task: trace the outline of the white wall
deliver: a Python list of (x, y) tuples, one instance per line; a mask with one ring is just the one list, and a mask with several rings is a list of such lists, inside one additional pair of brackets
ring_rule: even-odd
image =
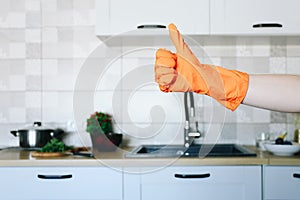
[[(95, 1), (88, 0), (1, 0), (0, 6), (0, 145), (18, 145), (18, 139), (12, 136), (9, 131), (23, 126), (34, 121), (41, 121), (48, 124), (61, 127), (66, 127), (67, 123), (74, 120), (74, 88), (78, 78), (87, 61), (92, 61), (91, 55), (98, 47), (103, 48), (103, 54), (96, 58), (94, 66), (90, 70), (91, 74), (100, 76), (94, 91), (90, 91), (88, 77), (85, 85), (81, 85), (80, 92), (91, 94), (94, 101), (93, 110), (108, 112), (114, 116), (116, 123), (115, 128), (117, 132), (125, 132), (130, 145), (136, 145), (140, 143), (182, 143), (182, 133), (183, 111), (181, 94), (165, 94), (160, 92), (155, 84), (149, 82), (153, 76), (154, 51), (159, 45), (159, 40), (152, 48), (128, 47), (123, 45), (109, 48), (119, 52), (121, 57), (113, 61), (102, 75), (96, 74), (104, 70), (96, 66), (106, 59), (111, 59), (100, 41), (94, 34), (95, 14)], [(201, 48), (207, 55), (202, 61), (224, 66), (231, 69), (236, 69), (252, 73), (287, 73), (300, 74), (300, 45), (299, 38), (267, 37), (258, 38), (221, 38), (208, 42), (204, 42)], [(213, 127), (223, 127), (219, 142), (237, 142), (243, 144), (254, 144), (255, 135), (263, 131), (272, 133), (274, 136), (284, 130), (289, 130), (291, 139), (293, 130), (292, 115), (288, 114), (263, 110), (242, 105), (234, 112), (221, 110), (216, 104), (212, 104), (222, 111), (211, 116), (212, 103), (210, 98), (197, 95), (197, 111), (202, 131), (207, 132)], [(79, 132), (70, 133), (67, 141), (72, 144), (79, 145), (90, 145), (88, 134), (84, 132), (84, 122), (92, 110), (87, 110), (76, 121)], [(136, 50), (131, 54), (126, 54), (127, 50)], [(147, 87), (142, 83), (150, 83)]]

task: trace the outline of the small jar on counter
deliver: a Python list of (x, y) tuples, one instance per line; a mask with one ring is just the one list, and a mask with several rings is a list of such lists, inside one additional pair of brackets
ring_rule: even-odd
[(264, 146), (264, 143), (270, 139), (270, 135), (267, 133), (261, 132), (263, 133), (258, 134), (256, 138), (256, 145), (257, 149), (262, 150), (262, 151), (266, 150)]

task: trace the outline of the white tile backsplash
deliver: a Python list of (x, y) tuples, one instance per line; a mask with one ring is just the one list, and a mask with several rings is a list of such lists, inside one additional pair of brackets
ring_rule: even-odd
[(269, 57), (246, 57), (248, 58), (242, 57), (237, 57), (236, 60), (237, 69), (241, 71), (244, 71), (251, 74), (258, 73), (269, 73)]
[[(12, 123), (10, 124), (5, 123), (0, 123), (1, 134), (0, 135), (0, 146), (6, 147), (9, 146), (18, 146), (19, 144), (19, 138), (14, 136), (10, 133), (11, 130), (15, 130), (19, 128), (19, 125), (17, 124)], [(0, 115), (0, 121), (2, 122), (1, 119), (1, 112)]]
[(26, 44), (24, 43), (18, 43), (10, 42), (10, 43), (7, 50), (8, 52), (9, 58), (13, 59), (16, 58), (25, 58), (26, 56)]
[(25, 32), (25, 42), (30, 43), (41, 43), (41, 33), (40, 29), (34, 28), (30, 29), (26, 29)]
[(26, 0), (25, 3), (25, 7), (26, 11), (40, 11), (41, 9), (41, 4), (40, 0)]
[(95, 1), (93, 0), (87, 0), (83, 1), (79, 0), (73, 0), (73, 6), (74, 10), (81, 11), (90, 10), (94, 10), (95, 8)]
[(44, 59), (43, 62), (43, 70), (42, 74), (43, 88), (44, 90), (59, 91), (70, 91), (74, 90), (75, 82), (81, 66), (84, 60), (82, 59)]
[[(153, 67), (155, 60), (155, 53), (158, 48), (165, 48), (175, 50), (169, 39), (165, 37), (132, 38), (124, 40), (119, 40), (112, 46), (106, 46), (95, 34), (95, 0), (25, 0), (1, 0), (0, 5), (0, 129), (7, 133), (0, 135), (0, 145), (15, 145), (17, 141), (8, 131), (13, 127), (21, 127), (26, 123), (41, 121), (53, 124), (65, 125), (74, 119), (78, 132), (70, 133), (67, 144), (85, 144), (90, 145), (89, 135), (85, 133), (86, 118), (94, 111), (101, 111), (113, 114), (116, 132), (123, 132), (129, 145), (137, 145), (143, 143), (156, 144), (183, 143), (183, 124), (184, 120), (183, 95), (176, 93), (161, 93), (154, 81), (154, 74)], [(202, 62), (223, 66), (229, 69), (235, 69), (251, 73), (300, 74), (300, 43), (299, 37), (269, 37), (221, 37), (202, 39), (195, 37), (196, 41), (186, 38), (192, 49)], [(285, 130), (292, 132), (293, 128), (292, 118), (289, 114), (273, 112), (242, 105), (234, 112), (225, 109), (209, 97), (195, 94), (196, 118), (200, 123), (200, 130), (209, 136), (208, 141), (215, 137), (221, 142), (237, 142), (243, 144), (254, 144), (255, 135), (261, 132), (269, 132), (275, 135)], [(205, 46), (197, 46), (198, 42)]]
[(19, 123), (26, 123), (26, 111), (25, 107), (11, 107), (9, 110), (9, 111), (8, 115), (9, 119), (10, 122)]
[[(269, 128), (270, 138), (272, 139), (276, 139), (276, 135), (277, 136), (280, 134), (285, 133), (283, 132), (287, 131), (287, 124), (285, 123), (271, 123), (270, 125), (269, 123)], [(293, 136), (293, 134), (289, 134), (289, 138), (291, 136)]]
[(43, 12), (43, 13), (50, 12), (55, 12), (57, 9), (57, 0), (39, 0), (41, 3), (41, 8)]
[(261, 123), (255, 123), (255, 125), (247, 123), (246, 124), (242, 123), (238, 123), (237, 126), (236, 130), (237, 132), (237, 141), (239, 144), (254, 145), (255, 145), (255, 139), (259, 133), (265, 132), (267, 133), (270, 132), (269, 129), (268, 122), (267, 124)]
[(129, 59), (126, 58), (122, 59), (122, 89), (125, 90), (143, 90), (141, 89), (148, 90), (157, 90), (158, 88), (154, 81), (154, 77), (155, 77), (153, 68), (154, 64), (153, 62), (154, 58), (152, 59), (139, 59), (141, 58)]
[(60, 58), (72, 58), (73, 56), (73, 52), (72, 47), (73, 49), (73, 44), (71, 43), (66, 43), (62, 42), (64, 43), (54, 43), (46, 44), (42, 45), (42, 57), (45, 58), (49, 58), (47, 59), (53, 58), (51, 59)]
[(299, 57), (300, 55), (300, 45), (292, 45), (288, 47), (287, 50), (287, 56), (290, 57), (294, 57), (292, 56)]
[(269, 66), (270, 70), (269, 69), (270, 73), (277, 74), (285, 74), (287, 70), (285, 69), (287, 69), (286, 64), (286, 57), (270, 57), (270, 62)]
[(42, 97), (41, 92), (26, 92), (25, 97), (25, 107), (28, 108), (39, 108), (40, 110), (42, 102)]
[[(300, 72), (300, 58), (298, 57), (287, 57), (287, 73), (290, 74), (298, 74), (299, 76)], [(299, 50), (300, 52), (300, 49)]]
[(9, 78), (9, 83), (8, 81), (10, 88), (11, 91), (17, 90), (15, 91), (25, 91), (26, 87), (26, 82), (25, 75), (10, 75)]
[(37, 59), (41, 58), (41, 45), (38, 43), (26, 43), (26, 58), (33, 59)]
[(42, 26), (47, 27), (56, 27), (56, 26), (60, 27), (64, 27), (64, 26), (68, 27), (73, 25), (73, 20), (72, 11), (70, 10), (60, 10), (56, 9), (55, 11), (50, 11), (44, 10), (46, 11), (42, 12)]
[(174, 93), (163, 93), (157, 90), (158, 91), (124, 91), (121, 97), (122, 101), (121, 101), (123, 117), (122, 120), (125, 123), (153, 123), (151, 122), (158, 123), (180, 123), (184, 121), (184, 111), (183, 106), (182, 95)]
[(42, 121), (46, 122), (47, 123), (55, 123), (53, 122), (62, 123), (66, 123), (71, 119), (73, 119), (73, 103), (72, 105), (73, 99), (73, 92), (43, 92), (42, 97)]
[(27, 12), (26, 13), (26, 18), (25, 16), (26, 22), (26, 27), (29, 28), (40, 28), (42, 25), (42, 19), (40, 13), (42, 12), (38, 11), (29, 11)]
[(25, 62), (25, 73), (26, 75), (39, 76), (41, 75), (41, 60), (39, 59), (26, 59)]
[(12, 12), (6, 13), (3, 17), (3, 14), (1, 18), (0, 19), (0, 26), (6, 28), (24, 28), (26, 23), (25, 18), (26, 20), (25, 13), (23, 12), (18, 12), (10, 11)]
[(122, 124), (121, 127), (122, 132), (125, 133), (125, 137), (128, 141), (128, 146), (133, 146), (143, 144), (183, 144), (183, 131), (182, 131), (184, 126), (183, 123), (171, 124), (135, 124), (129, 123), (131, 124)]
[(99, 111), (107, 113), (113, 115), (115, 120), (118, 120), (118, 123), (121, 123), (121, 114), (122, 110), (121, 109), (117, 109), (117, 107), (113, 105), (113, 99), (114, 97), (118, 98), (120, 95), (116, 93), (121, 93), (121, 91), (98, 91), (93, 93), (93, 107), (95, 111)]
[(95, 24), (96, 20), (96, 15), (94, 11), (94, 10), (89, 9), (85, 10), (82, 9), (84, 8), (78, 7), (74, 8), (73, 15), (74, 25), (77, 26), (84, 26), (88, 25), (93, 26)]
[(215, 58), (217, 58), (221, 56), (222, 54), (222, 57), (236, 57), (237, 51), (237, 47), (232, 45), (227, 45), (221, 46), (214, 45), (210, 46), (204, 46), (204, 49), (209, 58), (217, 57)]
[(266, 57), (270, 56), (270, 45), (266, 44), (267, 45), (251, 45), (252, 49), (252, 56), (257, 57)]
[(42, 40), (43, 44), (46, 44), (57, 43), (58, 39), (58, 29), (54, 27), (46, 27), (42, 29), (42, 36), (43, 34)]

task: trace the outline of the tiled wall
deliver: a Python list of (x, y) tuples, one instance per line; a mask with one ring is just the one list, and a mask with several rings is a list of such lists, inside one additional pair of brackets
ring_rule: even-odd
[(73, 112), (72, 106), (73, 90), (76, 77), (82, 64), (90, 53), (100, 42), (94, 35), (95, 14), (94, 5), (94, 1), (88, 0), (84, 1), (62, 0), (2, 0), (0, 4), (0, 94), (1, 105), (0, 114), (0, 126), (1, 130), (0, 139), (0, 145), (18, 145), (18, 138), (14, 138), (10, 133), (10, 130), (24, 127), (25, 124), (29, 124), (35, 121), (41, 121), (48, 124), (61, 127), (65, 127), (68, 121), (72, 120)]
[[(90, 145), (88, 134), (84, 132), (84, 121), (93, 110), (97, 110), (111, 113), (114, 117), (116, 131), (121, 131), (127, 134), (128, 144), (135, 145), (142, 143), (182, 143), (183, 139), (182, 135), (184, 115), (182, 103), (182, 94), (166, 94), (159, 92), (153, 81), (153, 66), (155, 49), (161, 45), (158, 40), (151, 47), (122, 45), (111, 47), (103, 46), (101, 41), (94, 35), (95, 15), (95, 0), (1, 0), (0, 6), (0, 145), (17, 145), (19, 140), (10, 134), (10, 130), (19, 128), (34, 121), (41, 121), (49, 125), (67, 128), (70, 132), (67, 139), (68, 143), (78, 145)], [(236, 69), (250, 73), (287, 73), (300, 74), (300, 41), (298, 37), (257, 37), (253, 38), (245, 37), (221, 37), (199, 41), (207, 55), (201, 58), (201, 62), (209, 62), (232, 69)], [(254, 144), (255, 135), (262, 132), (269, 132), (275, 135), (285, 130), (293, 131), (293, 115), (254, 108), (242, 105), (234, 112), (225, 110), (209, 98), (197, 95), (197, 112), (201, 130), (206, 134), (213, 134), (222, 142), (236, 142), (244, 144)], [(86, 105), (86, 110), (77, 107)], [(104, 70), (103, 66), (105, 62), (109, 62)], [(83, 83), (78, 80), (84, 76)], [(222, 129), (221, 135), (215, 133)], [(88, 69), (87, 78), (84, 69)], [(116, 58), (112, 55), (121, 56)]]

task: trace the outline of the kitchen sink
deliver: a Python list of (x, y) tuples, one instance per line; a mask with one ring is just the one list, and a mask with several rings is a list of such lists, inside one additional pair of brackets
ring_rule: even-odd
[(239, 156), (246, 157), (256, 156), (256, 153), (240, 145), (236, 144), (202, 144), (198, 145), (191, 145), (188, 149), (182, 145), (141, 145), (137, 147), (130, 152), (124, 155), (129, 158), (157, 158), (180, 157), (235, 157)]

